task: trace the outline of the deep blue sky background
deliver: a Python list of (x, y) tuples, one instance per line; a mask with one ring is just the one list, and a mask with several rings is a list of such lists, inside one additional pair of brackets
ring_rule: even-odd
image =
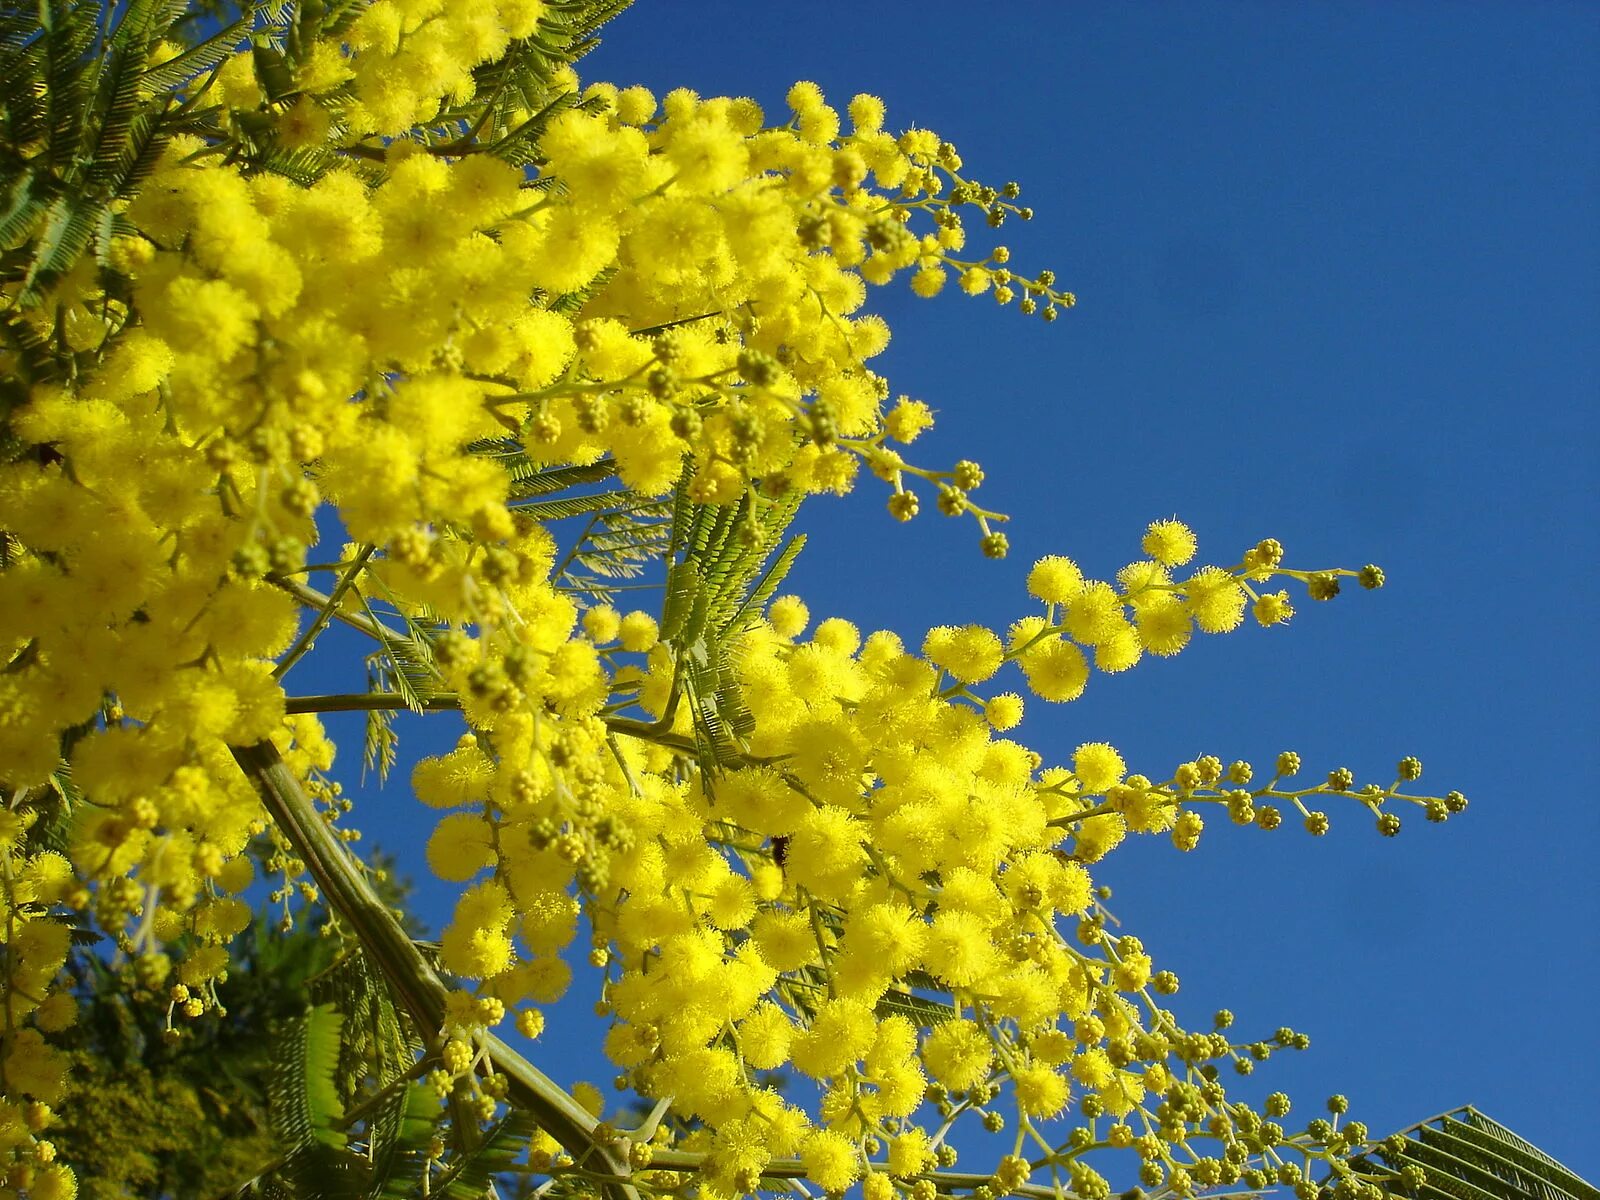
[[(1184, 980), (1179, 1015), (1198, 1023), (1223, 1004), (1262, 1036), (1285, 1022), (1312, 1035), (1312, 1050), (1280, 1059), (1251, 1082), (1290, 1090), (1307, 1117), (1330, 1091), (1345, 1091), (1376, 1134), (1472, 1102), (1592, 1179), (1600, 1177), (1594, 992), (1600, 983), (1596, 715), (1596, 480), (1600, 223), (1600, 8), (1585, 4), (1125, 4), (640, 0), (583, 66), (586, 77), (757, 97), (776, 115), (790, 81), (813, 78), (841, 105), (862, 89), (888, 100), (891, 128), (926, 124), (957, 143), (977, 178), (1020, 181), (1037, 220), (1002, 230), (1021, 270), (1050, 265), (1081, 304), (1052, 327), (956, 294), (921, 302), (896, 285), (872, 297), (896, 332), (881, 369), (942, 412), (941, 425), (915, 448), (927, 466), (973, 456), (989, 471), (981, 499), (1013, 515), (1009, 562), (983, 561), (972, 524), (925, 515), (906, 528), (889, 520), (874, 480), (846, 500), (813, 504), (810, 547), (791, 580), (816, 611), (917, 637), (936, 622), (1006, 623), (1029, 610), (1022, 579), (1037, 555), (1065, 552), (1103, 576), (1134, 556), (1146, 521), (1177, 513), (1200, 533), (1202, 559), (1230, 563), (1260, 536), (1278, 536), (1296, 566), (1383, 564), (1390, 585), (1310, 606), (1284, 629), (1247, 628), (1118, 677), (1097, 676), (1075, 705), (1032, 708), (1025, 739), (1058, 762), (1083, 740), (1109, 740), (1152, 777), (1204, 751), (1269, 764), (1279, 749), (1297, 748), (1314, 777), (1339, 764), (1386, 783), (1399, 755), (1420, 755), (1433, 790), (1463, 789), (1473, 807), (1442, 828), (1410, 816), (1399, 839), (1381, 839), (1357, 806), (1332, 807), (1334, 834), (1316, 842), (1291, 825), (1271, 836), (1213, 819), (1198, 853), (1181, 856), (1162, 838), (1125, 846), (1099, 869), (1123, 923)], [(610, 1078), (581, 1043), (549, 1041), (541, 1064), (560, 1078)], [(421, 816), (415, 846), (398, 846), (406, 826), (369, 832), (420, 864)]]

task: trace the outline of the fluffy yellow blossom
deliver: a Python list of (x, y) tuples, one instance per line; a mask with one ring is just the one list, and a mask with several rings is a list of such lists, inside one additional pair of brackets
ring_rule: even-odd
[(1078, 566), (1070, 559), (1063, 556), (1048, 556), (1037, 561), (1031, 569), (1027, 578), (1027, 590), (1039, 599), (1052, 604), (1069, 604), (1084, 587), (1084, 578)]
[(1184, 583), (1189, 611), (1197, 625), (1204, 631), (1210, 633), (1227, 632), (1237, 627), (1241, 621), (1248, 597), (1243, 588), (1230, 574), (1216, 567), (1204, 567)]
[(998, 670), (1003, 660), (1003, 647), (997, 635), (982, 626), (969, 625), (961, 627), (939, 627), (929, 632), (923, 644), (923, 655), (962, 683), (970, 684), (985, 681)]
[(1141, 544), (1144, 552), (1156, 561), (1166, 566), (1180, 566), (1190, 561), (1196, 552), (1197, 542), (1194, 534), (1186, 525), (1176, 520), (1158, 520), (1150, 524)]
[(998, 731), (1008, 731), (1020, 724), (1023, 716), (1024, 704), (1023, 698), (1015, 693), (1006, 692), (992, 697), (984, 704), (984, 716), (991, 726)]
[(992, 1064), (993, 1049), (983, 1029), (971, 1021), (959, 1019), (945, 1022), (934, 1029), (923, 1046), (923, 1059), (932, 1077), (953, 1091), (962, 1091), (987, 1078)]
[(469, 879), (482, 869), (495, 861), (495, 853), (488, 827), (482, 817), (472, 813), (452, 813), (443, 818), (436, 827), (427, 844), (427, 857), (430, 868), (443, 879), (457, 881)]
[(1112, 747), (1104, 743), (1087, 743), (1078, 747), (1075, 753), (1073, 769), (1087, 792), (1104, 792), (1123, 778), (1127, 768), (1120, 754)]
[(745, 1061), (758, 1070), (775, 1070), (787, 1060), (794, 1031), (790, 1020), (776, 1004), (765, 1002), (739, 1024), (739, 1047)]
[(1057, 702), (1074, 700), (1083, 693), (1088, 677), (1088, 663), (1080, 649), (1070, 642), (1054, 638), (1037, 645), (1021, 657), (1021, 663), (1029, 688), (1043, 699)]
[(846, 1134), (830, 1130), (818, 1130), (807, 1138), (800, 1151), (800, 1157), (806, 1168), (808, 1177), (825, 1189), (831, 1191), (843, 1191), (861, 1175), (861, 1165), (859, 1151)]
[(1013, 1081), (1019, 1106), (1030, 1116), (1047, 1120), (1059, 1115), (1070, 1099), (1070, 1089), (1066, 1080), (1061, 1074), (1047, 1066), (1031, 1065), (1014, 1072)]
[[(642, 1170), (654, 1144), (701, 1156), (702, 1175), (668, 1184), (724, 1200), (759, 1186), (772, 1160), (798, 1157), (811, 1183), (923, 1200), (943, 1155), (920, 1115), (930, 1079), (967, 1110), (1057, 1118), (1070, 1101), (1069, 1077), (1111, 1115), (1175, 1092), (1201, 1044), (1116, 994), (1172, 989), (1130, 934), (1111, 939), (1084, 865), (1131, 830), (1194, 847), (1201, 820), (1118, 753), (1085, 743), (1070, 768), (1002, 736), (1025, 711), (1013, 662), (1034, 696), (1068, 702), (1103, 673), (1183, 649), (1194, 629), (1280, 624), (1293, 614), (1287, 591), (1252, 590), (1214, 566), (1174, 583), (1168, 569), (1190, 563), (1195, 536), (1175, 519), (1151, 525), (1116, 583), (1087, 579), (1072, 559), (1041, 558), (1027, 574), (1035, 609), (1004, 636), (982, 625), (937, 626), (917, 653), (774, 593), (791, 557), (783, 528), (802, 499), (877, 478), (900, 520), (925, 503), (978, 520), (987, 554), (1005, 550), (970, 493), (984, 481), (964, 460), (952, 472), (912, 461), (934, 410), (896, 394), (877, 368), (891, 326), (869, 304), (870, 288), (902, 276), (913, 293), (963, 290), (1052, 315), (1072, 297), (1014, 271), (1004, 247), (966, 251), (974, 208), (994, 225), (1018, 208), (1019, 186), (989, 187), (932, 130), (889, 131), (882, 100), (855, 95), (842, 115), (815, 83), (797, 82), (770, 119), (754, 100), (583, 81), (564, 56), (588, 46), (586, 16), (544, 0), (387, 0), (342, 15), (303, 4), (289, 35), (187, 55), (164, 7), (104, 37), (141, 37), (134, 132), (113, 158), (73, 164), (91, 182), (82, 222), (9, 220), (6, 462), (0, 463), (0, 887), (7, 973), (0, 1178), (37, 1200), (72, 1195), (75, 1178), (54, 1161), (50, 1110), (65, 1094), (69, 1062), (50, 1037), (71, 1028), (73, 932), (82, 921), (124, 950), (138, 991), (166, 997), (180, 1044), (187, 1022), (217, 1017), (258, 866), (297, 921), (300, 903), (331, 905), (330, 936), (370, 939), (382, 902), (352, 907), (323, 837), (354, 848), (389, 810), (365, 813), (331, 778), (334, 744), (317, 713), (369, 708), (368, 765), (383, 773), (414, 714), (454, 709), (457, 744), (410, 770), (410, 799), (439, 812), (424, 855), (433, 874), (462, 886), (437, 965), (465, 981), (416, 1032), (447, 1039), (434, 1083), (451, 1093), (450, 1118), (490, 1120), (508, 1074), (474, 1069), (507, 1051), (482, 1032), (514, 1012), (517, 1032), (541, 1035), (544, 1016), (585, 968), (604, 974), (605, 1053), (646, 1099), (665, 1098), (651, 1145), (612, 1146)], [(12, 206), (26, 216), (32, 197), (84, 199), (59, 178), (51, 143), (11, 147), (38, 177)], [(305, 657), (365, 641), (354, 684), (318, 696)], [(785, 1103), (759, 1074), (787, 1065), (825, 1085), (814, 1104)], [(1282, 546), (1260, 542), (1244, 561), (1251, 585), (1280, 573)], [(71, 70), (42, 27), (18, 69)], [(558, 1154), (601, 1168), (581, 1147), (534, 1140), (529, 1167), (550, 1170)], [(373, 1066), (345, 1013), (340, 1060)], [(16, 93), (72, 99), (52, 75)], [(1004, 1160), (995, 1189), (1015, 1189), (1027, 1164)], [(569, 1090), (598, 1118), (605, 1099), (587, 1084)], [(1312, 595), (1338, 591), (1340, 572), (1311, 577)], [(1071, 1187), (1100, 1194), (1080, 1164)]]

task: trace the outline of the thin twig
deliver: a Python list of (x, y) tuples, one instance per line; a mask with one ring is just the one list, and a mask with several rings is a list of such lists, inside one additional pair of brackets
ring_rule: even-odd
[(294, 664), (310, 650), (316, 639), (332, 620), (343, 600), (377, 547), (369, 543), (362, 546), (355, 558), (341, 576), (327, 602), (320, 610), (311, 624), (272, 671), (273, 678), (281, 679)]
[[(412, 705), (399, 693), (375, 692), (368, 693), (330, 694), (286, 697), (285, 710), (288, 714), (410, 709)], [(695, 752), (693, 739), (662, 728), (659, 722), (649, 723), (626, 717), (606, 716), (603, 720), (611, 733), (635, 738), (687, 753)], [(440, 693), (420, 698), (423, 710), (442, 711), (461, 709), (463, 703), (457, 693)], [(754, 762), (765, 760), (749, 759)]]

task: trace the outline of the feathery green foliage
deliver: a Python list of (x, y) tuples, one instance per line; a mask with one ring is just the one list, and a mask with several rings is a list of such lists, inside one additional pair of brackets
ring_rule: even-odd
[(1406, 1193), (1422, 1200), (1600, 1200), (1600, 1190), (1533, 1145), (1469, 1105), (1421, 1122), (1380, 1142), (1372, 1155), (1354, 1158), (1349, 1165), (1359, 1173), (1379, 1164), (1398, 1175)]

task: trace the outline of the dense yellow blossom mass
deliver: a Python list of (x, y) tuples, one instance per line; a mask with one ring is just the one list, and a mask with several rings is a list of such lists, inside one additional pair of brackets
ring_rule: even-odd
[[(620, 1158), (636, 1190), (732, 1197), (800, 1176), (835, 1194), (860, 1181), (869, 1200), (1048, 1188), (1090, 1200), (1111, 1194), (1092, 1149), (1129, 1148), (1138, 1179), (1181, 1195), (1218, 1183), (1298, 1183), (1315, 1160), (1336, 1163), (1344, 1195), (1380, 1194), (1341, 1161), (1364, 1140), (1323, 1120), (1296, 1134), (1226, 1095), (1219, 1067), (1244, 1072), (1301, 1034), (1251, 1041), (1181, 1027), (1160, 1001), (1178, 988), (1131, 934), (1111, 932), (1089, 869), (1132, 831), (1195, 847), (1206, 806), (1270, 830), (1293, 808), (1313, 834), (1328, 828), (1320, 796), (1352, 796), (1392, 835), (1398, 800), (1441, 820), (1465, 801), (1402, 793), (1421, 765), (1359, 790), (1347, 771), (1302, 788), (1290, 753), (1266, 776), (1207, 757), (1141, 776), (1108, 744), (1046, 756), (1010, 739), (1031, 697), (1067, 703), (1101, 673), (1181, 651), (1195, 636), (1290, 619), (1289, 583), (1327, 600), (1346, 576), (1377, 587), (1382, 572), (1292, 570), (1269, 539), (1229, 566), (1194, 566), (1196, 536), (1176, 519), (1151, 523), (1136, 561), (1099, 580), (1062, 555), (1035, 564), (1010, 629), (944, 625), (913, 641), (812, 614), (779, 588), (781, 529), (804, 496), (851, 491), (864, 464), (903, 521), (928, 497), (942, 514), (975, 518), (985, 555), (1004, 556), (1003, 517), (977, 504), (978, 464), (923, 468), (905, 457), (933, 414), (871, 369), (891, 331), (867, 306), (871, 288), (902, 278), (921, 297), (946, 284), (1052, 319), (1073, 302), (1048, 273), (1017, 274), (1002, 246), (970, 251), (966, 224), (1026, 217), (1016, 192), (969, 179), (955, 148), (926, 129), (891, 132), (882, 100), (860, 94), (841, 111), (802, 81), (774, 114), (750, 100), (580, 82), (571, 62), (601, 5), (533, 0), (275, 5), (190, 50), (141, 6), (117, 30), (129, 84), (90, 132), (116, 151), (83, 236), (49, 120), (15, 119), (27, 168), (12, 184), (4, 304), (5, 447), (0, 479), (0, 823), (6, 1016), (0, 1074), (0, 1195), (49, 1200), (75, 1188), (48, 1137), (68, 1079), (50, 1038), (75, 1019), (61, 973), (77, 926), (98, 928), (175, 1024), (211, 1012), (260, 869), (274, 876), (273, 903), (316, 897), (339, 870), (274, 807), (235, 749), (275, 745), (311, 813), (353, 844), (319, 711), (459, 708), (467, 727), (457, 747), (411, 773), (415, 800), (439, 810), (426, 862), (462, 890), (437, 955), (458, 990), (419, 1042), (451, 1121), (492, 1119), (508, 1100), (493, 1025), (537, 1036), (546, 1006), (577, 985), (600, 998), (618, 1082), (659, 1107)], [(335, 620), (364, 633), (379, 665), (365, 694), (303, 696), (293, 668)], [(594, 1191), (579, 1148), (547, 1126), (520, 1161), (574, 1192)], [(1010, 1155), (958, 1176), (948, 1136), (958, 1120), (1016, 1134)], [(815, 1082), (815, 1103), (769, 1086), (779, 1069)], [(559, 518), (587, 512), (601, 532), (577, 547)], [(625, 576), (663, 584), (659, 604), (614, 587)], [(348, 934), (366, 938), (372, 914), (338, 910)], [(349, 542), (307, 557), (327, 529)], [(597, 1145), (623, 1136), (588, 1119)]]

